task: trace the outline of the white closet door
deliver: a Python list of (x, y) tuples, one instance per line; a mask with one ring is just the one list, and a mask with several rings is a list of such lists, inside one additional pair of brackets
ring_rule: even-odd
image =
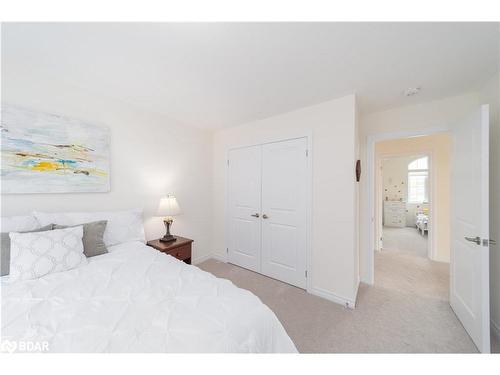
[(229, 262), (260, 273), (261, 262), (261, 146), (246, 147), (229, 151), (228, 180), (228, 190), (229, 238), (228, 257)]
[(262, 145), (262, 273), (269, 276), (302, 288), (306, 288), (306, 238), (307, 176), (307, 142), (306, 138), (285, 141)]

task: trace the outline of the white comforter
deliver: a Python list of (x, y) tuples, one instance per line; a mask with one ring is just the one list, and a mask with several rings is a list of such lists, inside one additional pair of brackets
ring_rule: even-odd
[(89, 259), (89, 263), (77, 269), (48, 275), (42, 278), (10, 285), (2, 279), (2, 340), (48, 342), (50, 352), (296, 352), (295, 346), (272, 311), (250, 292), (236, 287), (230, 281), (218, 278), (193, 266), (188, 265), (136, 241), (111, 247), (111, 253)]

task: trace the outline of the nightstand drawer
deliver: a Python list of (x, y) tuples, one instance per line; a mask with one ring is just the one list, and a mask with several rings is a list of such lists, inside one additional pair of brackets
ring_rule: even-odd
[(184, 245), (186, 246), (179, 247), (175, 249), (168, 251), (167, 253), (172, 256), (180, 260), (184, 260), (190, 258), (191, 258), (191, 245)]
[(158, 239), (154, 240), (148, 241), (147, 245), (154, 248), (159, 251), (170, 255), (178, 259), (183, 261), (188, 264), (191, 264), (191, 251), (193, 240), (185, 238), (179, 236), (175, 236), (176, 241), (163, 242)]

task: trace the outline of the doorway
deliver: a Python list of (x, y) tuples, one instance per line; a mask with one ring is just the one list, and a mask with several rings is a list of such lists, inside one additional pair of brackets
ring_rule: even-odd
[[(431, 154), (416, 154), (414, 155), (381, 155), (377, 187), (377, 197), (381, 208), (378, 220), (380, 228), (380, 244), (378, 249), (382, 251), (404, 251), (417, 257), (432, 258), (433, 251), (432, 246), (433, 242), (429, 240), (431, 236), (431, 224), (432, 220), (431, 201), (432, 182), (431, 177)], [(447, 169), (440, 172), (450, 174)]]
[[(369, 214), (367, 218), (368, 226), (368, 245), (366, 249), (366, 271), (365, 280), (370, 284), (381, 285), (375, 279), (376, 255), (380, 248), (378, 219), (381, 205), (377, 198), (375, 181), (379, 164), (376, 163), (376, 145), (385, 141), (393, 141), (399, 138), (410, 139), (421, 139), (428, 135), (448, 134), (451, 141), (451, 175), (448, 199), (449, 206), (447, 210), (436, 210), (431, 206), (430, 235), (435, 234), (433, 242), (438, 243), (437, 237), (447, 239), (449, 246), (433, 246), (435, 257), (447, 256), (449, 260), (449, 290), (447, 303), (481, 352), (490, 352), (489, 287), (489, 226), (489, 105), (481, 105), (453, 124), (449, 124), (449, 128), (408, 132), (381, 133), (368, 136), (367, 147), (368, 181), (368, 198)], [(434, 190), (442, 185), (438, 179), (442, 176), (434, 170)], [(449, 225), (448, 234), (445, 227), (439, 225), (446, 218)], [(439, 197), (430, 200), (434, 206), (437, 201), (447, 201)], [(443, 149), (433, 149), (433, 161), (437, 153)], [(429, 302), (434, 300), (424, 297)], [(447, 249), (447, 254), (442, 251)]]
[[(449, 301), (450, 224), (451, 138), (447, 132), (422, 136), (390, 139), (374, 143), (374, 150), (376, 167), (374, 193), (376, 199), (374, 225), (376, 229), (375, 274), (375, 282), (383, 280), (389, 284), (394, 283), (405, 292), (413, 292), (423, 287), (429, 291), (434, 288), (437, 293), (435, 297), (444, 300)], [(411, 282), (405, 279), (397, 279), (402, 275), (398, 267), (402, 268), (410, 274), (415, 271)], [(384, 266), (384, 262), (391, 262), (391, 271)]]

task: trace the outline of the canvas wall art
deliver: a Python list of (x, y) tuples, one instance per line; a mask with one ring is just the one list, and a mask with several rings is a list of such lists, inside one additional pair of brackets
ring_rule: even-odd
[(3, 104), (1, 120), (1, 171), (2, 193), (8, 194), (29, 193), (62, 193), (85, 192), (106, 192), (110, 190), (109, 175), (109, 128), (98, 126), (67, 117)]

